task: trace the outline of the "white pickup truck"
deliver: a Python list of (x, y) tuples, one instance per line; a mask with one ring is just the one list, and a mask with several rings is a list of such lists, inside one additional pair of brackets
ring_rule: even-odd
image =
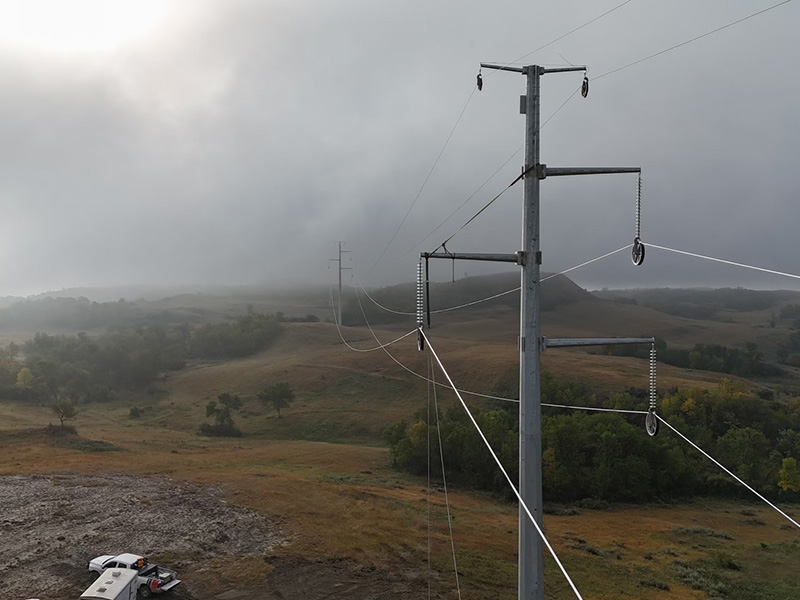
[(139, 595), (143, 598), (148, 598), (154, 593), (163, 593), (175, 588), (180, 582), (175, 571), (155, 565), (150, 565), (145, 557), (129, 553), (125, 553), (117, 555), (102, 555), (91, 560), (88, 565), (88, 571), (99, 574), (108, 569), (132, 569), (137, 571), (137, 585)]

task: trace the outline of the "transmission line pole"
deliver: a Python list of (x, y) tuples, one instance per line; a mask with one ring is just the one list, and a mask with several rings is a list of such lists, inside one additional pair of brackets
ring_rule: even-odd
[(338, 258), (330, 259), (330, 261), (338, 263), (338, 297), (337, 322), (340, 326), (342, 323), (342, 271), (352, 269), (349, 267), (342, 267), (342, 254), (351, 252), (348, 250), (342, 250), (342, 245), (346, 243), (343, 241), (338, 241)]
[[(539, 103), (541, 67), (529, 65), (526, 69), (527, 83), (523, 107), (526, 115), (522, 248), (520, 324), (520, 346), (519, 471), (519, 491), (537, 522), (542, 528), (542, 477), (540, 359), (540, 314), (539, 287), (541, 256), (540, 239), (539, 179), (535, 171), (540, 159), (540, 118)], [(543, 543), (524, 510), (519, 508), (519, 541), (518, 598), (522, 600), (543, 600)]]
[[(521, 268), (521, 292), (519, 350), (520, 372), (519, 445), (519, 494), (542, 530), (542, 472), (540, 353), (548, 346), (595, 345), (601, 343), (650, 343), (651, 338), (628, 338), (593, 340), (547, 340), (541, 336), (539, 291), (541, 258), (540, 243), (540, 180), (554, 176), (625, 173), (641, 173), (640, 167), (603, 167), (549, 168), (540, 162), (540, 79), (543, 74), (586, 70), (585, 66), (548, 69), (537, 65), (521, 67), (505, 66), (481, 63), (481, 67), (520, 73), (526, 76), (526, 95), (521, 98), (520, 112), (526, 115), (523, 224), (522, 231), (522, 250), (513, 254), (461, 254), (447, 251), (421, 254), (421, 258), (457, 259), (517, 263)], [(521, 504), (519, 511), (518, 600), (544, 600), (543, 573), (543, 541)], [(637, 236), (634, 241), (633, 263), (640, 264), (645, 253)], [(588, 92), (588, 79), (584, 78), (582, 92), (585, 97)]]
[[(526, 115), (523, 222), (521, 262), (521, 316), (519, 345), (520, 359), (520, 396), (519, 423), (520, 437), (519, 460), (519, 492), (541, 529), (542, 526), (542, 495), (541, 382), (540, 363), (541, 339), (539, 287), (541, 258), (540, 243), (540, 180), (548, 176), (611, 173), (640, 172), (640, 168), (576, 168), (548, 169), (540, 160), (540, 77), (547, 73), (586, 71), (584, 66), (547, 69), (534, 64), (521, 68), (482, 64), (482, 67), (519, 72), (526, 76), (526, 94), (520, 101), (520, 111)], [(524, 510), (519, 508), (519, 549), (518, 600), (543, 600), (543, 542)], [(588, 82), (584, 88), (588, 93)]]

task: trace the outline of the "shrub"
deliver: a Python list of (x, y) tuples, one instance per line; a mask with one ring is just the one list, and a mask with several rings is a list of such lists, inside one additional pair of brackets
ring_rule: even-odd
[(203, 435), (215, 437), (242, 437), (242, 432), (237, 428), (231, 424), (223, 423), (214, 423), (216, 424), (202, 423), (199, 429), (199, 433)]

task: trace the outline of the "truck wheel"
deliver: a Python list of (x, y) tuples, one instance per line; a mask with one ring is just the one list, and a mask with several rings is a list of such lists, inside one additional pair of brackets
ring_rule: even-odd
[(152, 592), (148, 586), (146, 585), (141, 585), (138, 590), (140, 598), (150, 598), (152, 594)]

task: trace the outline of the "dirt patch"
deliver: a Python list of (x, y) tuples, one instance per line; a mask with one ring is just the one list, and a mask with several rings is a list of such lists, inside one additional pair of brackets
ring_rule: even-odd
[[(162, 478), (121, 475), (91, 476), (63, 474), (46, 476), (1, 476), (0, 482), (0, 594), (3, 599), (38, 597), (49, 600), (75, 600), (91, 582), (87, 570), (87, 561), (98, 555), (132, 552), (154, 557), (172, 555), (175, 561), (165, 566), (181, 570), (188, 556), (195, 563), (203, 563), (221, 556), (262, 557), (284, 539), (276, 525), (266, 517), (251, 510), (230, 505), (224, 499), (221, 489), (211, 486), (197, 487)], [(184, 580), (175, 596), (197, 597), (190, 582)]]
[[(0, 476), (0, 599), (19, 600), (35, 597), (44, 600), (77, 600), (91, 580), (86, 567), (89, 560), (97, 555), (133, 552), (160, 559), (164, 566), (176, 569), (182, 582), (176, 590), (165, 595), (163, 600), (325, 600), (344, 597), (350, 600), (399, 600), (423, 597), (427, 594), (427, 574), (404, 564), (390, 572), (343, 558), (312, 559), (288, 554), (283, 547), (277, 557), (272, 550), (287, 541), (273, 521), (257, 512), (226, 503), (221, 489), (213, 486), (195, 486), (165, 478), (116, 474), (100, 476), (57, 474)], [(243, 559), (243, 565), (258, 564), (267, 567), (261, 576), (231, 576), (210, 586), (208, 576), (219, 560)]]

